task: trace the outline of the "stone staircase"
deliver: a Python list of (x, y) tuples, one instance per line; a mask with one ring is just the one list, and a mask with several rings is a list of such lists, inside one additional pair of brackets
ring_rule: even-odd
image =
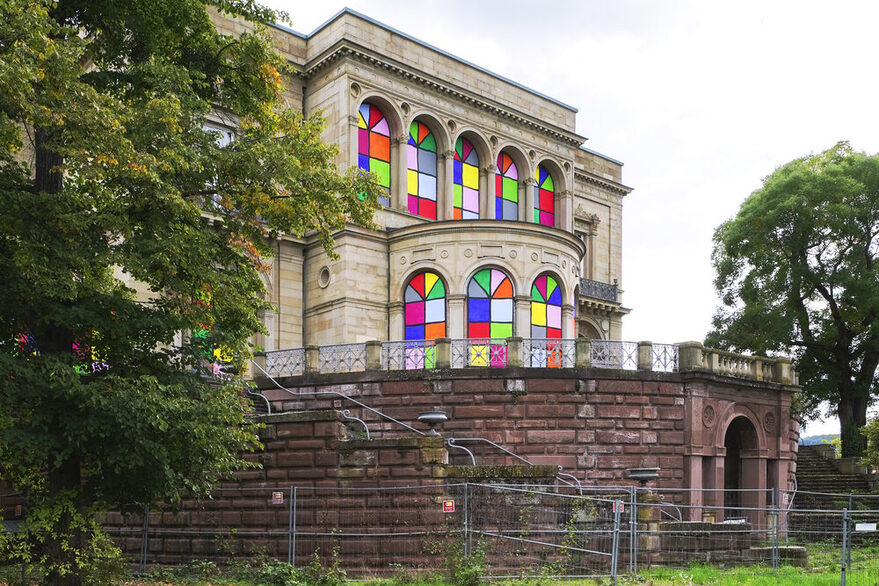
[[(821, 453), (827, 450), (821, 446), (807, 445), (800, 445), (797, 461), (797, 493), (793, 505), (794, 509), (807, 509), (840, 510), (848, 505), (845, 497), (840, 495), (871, 493), (871, 487), (867, 477), (860, 473), (844, 473), (840, 471), (836, 460), (828, 459)], [(825, 494), (809, 494), (811, 493), (827, 493)]]

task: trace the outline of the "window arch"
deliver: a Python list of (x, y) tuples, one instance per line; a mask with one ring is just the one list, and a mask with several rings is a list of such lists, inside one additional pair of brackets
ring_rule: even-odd
[(465, 138), (461, 137), (456, 140), (453, 167), (453, 219), (479, 219), (479, 162), (478, 155), (472, 143)]
[(413, 121), (410, 126), (407, 148), (408, 168), (407, 176), (408, 190), (408, 212), (432, 220), (437, 219), (437, 147), (435, 137), (428, 127), (423, 122)]
[(544, 165), (538, 165), (535, 174), (535, 179), (536, 183), (534, 195), (534, 222), (546, 226), (554, 226), (555, 213), (554, 202), (554, 186), (552, 177)]
[(358, 120), (358, 165), (361, 170), (374, 173), (378, 179), (379, 184), (389, 193), (386, 197), (380, 197), (378, 202), (386, 207), (390, 206), (390, 132), (387, 119), (380, 109), (371, 103), (365, 102), (359, 107)]
[(423, 340), (432, 340), (446, 336), (446, 288), (441, 278), (435, 273), (427, 271), (411, 277), (404, 291), (404, 336), (406, 341), (413, 343), (405, 345), (404, 352), (405, 369), (435, 368), (436, 364), (435, 347), (431, 344), (419, 342)]
[[(502, 270), (487, 268), (477, 272), (469, 281), (467, 295), (467, 332), (468, 338), (485, 339), (509, 338), (513, 335), (514, 304), (512, 282)], [(486, 345), (470, 345), (468, 363), (472, 366), (491, 366), (496, 367), (505, 366), (507, 361), (506, 345), (484, 344)]]
[(505, 152), (500, 152), (497, 161), (497, 170), (495, 180), (495, 219), (518, 220), (518, 169), (510, 156)]
[[(556, 278), (548, 274), (541, 274), (533, 283), (531, 289), (531, 325), (532, 351), (530, 355), (531, 367), (562, 368), (564, 359), (561, 343), (553, 341), (562, 339), (562, 298), (561, 289)], [(541, 339), (546, 342), (537, 341)]]

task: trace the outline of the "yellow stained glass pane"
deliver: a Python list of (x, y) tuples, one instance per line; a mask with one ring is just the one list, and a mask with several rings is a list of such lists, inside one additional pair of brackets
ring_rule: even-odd
[(478, 184), (479, 180), (478, 173), (478, 169), (474, 166), (464, 164), (462, 167), (462, 182), (464, 186), (474, 189), (478, 189)]
[(547, 317), (546, 304), (537, 302), (531, 302), (531, 324), (537, 326), (547, 326)]
[(414, 195), (418, 195), (418, 172), (410, 169), (407, 173), (408, 181), (408, 193)]

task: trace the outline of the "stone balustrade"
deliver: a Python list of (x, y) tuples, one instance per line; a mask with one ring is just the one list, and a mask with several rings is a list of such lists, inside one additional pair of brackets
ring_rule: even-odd
[(772, 358), (746, 355), (705, 347), (700, 342), (686, 342), (678, 344), (657, 344), (649, 341), (633, 342), (579, 339), (558, 340), (512, 337), (503, 339), (449, 339), (381, 342), (372, 340), (364, 343), (299, 348), (257, 353), (254, 360), (271, 377), (296, 376), (315, 373), (360, 372), (364, 371), (510, 367), (539, 368), (593, 368), (663, 372), (705, 372), (729, 377), (787, 384), (798, 384), (796, 373), (789, 358), (783, 357)]

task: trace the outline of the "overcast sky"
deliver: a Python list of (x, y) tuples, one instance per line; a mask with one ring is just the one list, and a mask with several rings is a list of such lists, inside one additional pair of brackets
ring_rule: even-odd
[[(476, 0), (360, 0), (336, 1), (263, 0), (290, 13), (293, 29), (307, 34), (346, 6), (432, 45), (577, 108), (577, 132), (589, 139), (584, 146), (624, 162), (623, 182), (636, 190), (624, 199), (623, 273), (624, 305), (634, 310), (624, 320), (623, 339), (674, 342), (704, 339), (717, 303), (710, 260), (713, 229), (734, 215), (745, 198), (777, 167), (796, 157), (825, 150), (841, 139), (870, 154), (879, 152), (879, 78), (877, 74), (879, 2), (747, 1), (734, 2), (593, 0), (480, 2)], [(834, 420), (829, 427), (815, 423), (807, 426), (807, 434), (839, 431)]]

